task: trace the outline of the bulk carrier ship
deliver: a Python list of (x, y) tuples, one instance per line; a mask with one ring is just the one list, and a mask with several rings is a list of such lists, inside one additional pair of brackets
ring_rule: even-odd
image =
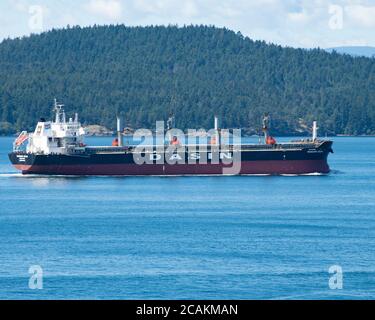
[(186, 145), (178, 141), (176, 136), (171, 136), (170, 141), (166, 140), (163, 144), (148, 146), (142, 149), (136, 145), (123, 146), (122, 135), (119, 120), (117, 125), (118, 137), (112, 146), (88, 146), (84, 144), (85, 133), (78, 119), (78, 114), (73, 118), (67, 119), (62, 105), (57, 103), (55, 98), (54, 110), (56, 114), (54, 121), (39, 120), (34, 133), (22, 132), (14, 142), (13, 151), (9, 155), (11, 163), (24, 174), (53, 175), (107, 175), (112, 176), (155, 175), (159, 176), (182, 175), (267, 175), (329, 173), (330, 169), (327, 161), (328, 155), (332, 150), (332, 141), (318, 139), (316, 122), (314, 122), (312, 138), (288, 143), (277, 143), (275, 139), (268, 134), (269, 122), (267, 116), (263, 122), (264, 142), (257, 144), (243, 144), (225, 143), (216, 119), (213, 139), (209, 143), (196, 145)]

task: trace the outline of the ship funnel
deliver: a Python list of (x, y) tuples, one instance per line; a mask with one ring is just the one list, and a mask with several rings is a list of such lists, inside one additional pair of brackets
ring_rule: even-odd
[(117, 130), (118, 142), (118, 146), (122, 147), (123, 145), (122, 136), (121, 121), (119, 117), (117, 117)]
[(317, 125), (317, 121), (314, 121), (313, 124), (313, 128), (312, 132), (313, 130), (312, 140), (315, 141), (317, 140), (317, 133), (318, 129)]

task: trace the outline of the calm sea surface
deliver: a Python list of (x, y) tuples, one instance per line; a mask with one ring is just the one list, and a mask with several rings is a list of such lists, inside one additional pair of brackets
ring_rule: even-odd
[[(334, 138), (334, 155), (329, 160), (333, 173), (327, 176), (199, 177), (116, 177), (22, 177), (10, 166), (6, 154), (11, 148), (13, 138), (1, 137), (0, 145), (0, 299), (55, 299), (190, 299), (292, 299), (364, 299), (375, 298), (375, 138)], [(43, 290), (29, 290), (29, 269), (30, 265), (40, 265), (44, 271)], [(343, 290), (331, 290), (328, 285), (329, 277), (328, 268), (333, 265), (340, 265), (343, 271)], [(109, 144), (111, 138), (90, 138), (88, 144)]]

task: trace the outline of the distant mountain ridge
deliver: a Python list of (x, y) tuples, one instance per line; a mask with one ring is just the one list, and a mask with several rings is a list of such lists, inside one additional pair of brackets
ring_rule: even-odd
[(171, 113), (175, 114), (177, 128), (212, 128), (213, 114), (220, 116), (222, 128), (244, 128), (247, 133), (259, 133), (264, 112), (271, 113), (273, 134), (299, 134), (308, 133), (313, 120), (318, 120), (321, 134), (375, 134), (375, 59), (357, 58), (317, 49), (311, 50), (288, 48), (252, 40), (228, 29), (202, 26), (170, 27), (128, 27), (120, 25), (114, 26), (77, 27), (53, 31), (20, 39), (6, 40), (0, 43), (0, 135), (24, 129), (32, 130), (40, 117), (50, 118), (53, 97), (64, 103), (69, 117), (78, 111), (83, 124), (100, 124), (114, 131), (116, 114), (124, 118), (124, 125), (133, 128), (154, 128), (156, 120), (167, 119)]
[(369, 58), (375, 57), (375, 47), (363, 46), (346, 46), (342, 47), (330, 48), (326, 50), (329, 52), (337, 51), (335, 52), (342, 54), (347, 54), (360, 57), (360, 56), (367, 57), (371, 57)]

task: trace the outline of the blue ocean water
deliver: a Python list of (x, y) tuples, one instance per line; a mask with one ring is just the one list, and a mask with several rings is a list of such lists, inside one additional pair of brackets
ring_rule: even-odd
[[(328, 158), (334, 173), (324, 176), (183, 177), (21, 177), (9, 164), (6, 154), (11, 148), (13, 138), (1, 137), (0, 145), (0, 299), (7, 299), (263, 299), (375, 299), (375, 138), (334, 138), (334, 155)], [(43, 270), (43, 290), (28, 289), (30, 265), (40, 265)], [(340, 265), (343, 271), (343, 290), (329, 289), (329, 268), (333, 265)], [(89, 144), (109, 144), (110, 138), (90, 138)]]

